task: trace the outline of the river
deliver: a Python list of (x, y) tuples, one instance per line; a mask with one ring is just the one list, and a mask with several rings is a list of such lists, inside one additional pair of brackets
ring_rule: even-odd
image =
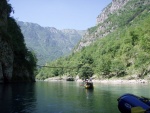
[(117, 98), (123, 94), (126, 93), (131, 93), (140, 96), (144, 96), (149, 98), (150, 96), (149, 84), (110, 84), (94, 83), (94, 90), (87, 90), (78, 82), (69, 82), (61, 81), (59, 82), (40, 82), (24, 84), (11, 84), (3, 85), (5, 84), (0, 84), (0, 113), (120, 113), (117, 106)]

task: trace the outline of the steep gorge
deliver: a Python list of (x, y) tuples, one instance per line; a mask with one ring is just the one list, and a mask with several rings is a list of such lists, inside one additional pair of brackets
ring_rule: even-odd
[[(97, 18), (97, 22), (96, 26), (88, 29), (86, 33), (77, 46), (74, 51), (69, 57), (61, 58), (51, 63), (47, 64), (47, 66), (60, 66), (69, 67), (69, 69), (64, 68), (62, 69), (52, 69), (50, 70), (46, 68), (41, 69), (41, 70), (37, 77), (39, 79), (44, 79), (49, 77), (66, 75), (75, 77), (77, 74), (81, 78), (87, 78), (92, 77), (98, 79), (113, 79), (117, 78), (122, 79), (150, 79), (150, 31), (149, 33), (150, 25), (149, 27), (150, 19), (150, 0), (113, 0), (111, 4), (109, 4)], [(70, 66), (72, 68), (70, 71)]]
[(11, 16), (10, 18), (10, 14), (13, 10), (10, 4), (8, 4), (6, 0), (1, 0), (0, 5), (0, 82), (4, 83), (13, 82), (31, 82), (35, 81), (34, 72), (36, 64), (36, 59), (35, 61), (34, 57), (30, 51), (28, 51), (24, 43), (24, 38), (19, 27), (16, 22)]

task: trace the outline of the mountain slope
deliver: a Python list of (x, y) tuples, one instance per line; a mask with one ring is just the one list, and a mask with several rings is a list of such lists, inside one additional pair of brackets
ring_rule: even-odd
[(58, 58), (62, 56), (70, 54), (70, 53), (76, 44), (78, 43), (82, 36), (85, 31), (79, 31), (71, 29), (59, 30), (53, 27), (41, 27), (40, 25), (32, 23), (18, 21), (18, 23), (20, 27), (25, 38), (25, 42), (28, 48), (32, 50), (36, 53), (38, 60), (38, 64), (44, 64), (47, 62), (49, 62)]
[[(95, 27), (89, 28), (84, 37), (71, 55), (67, 57), (59, 59), (46, 65), (52, 67), (59, 67), (63, 66), (69, 68), (52, 68), (54, 69), (45, 68), (41, 69), (41, 70), (37, 76), (38, 79), (44, 79), (48, 77), (57, 76), (68, 75), (74, 76), (78, 75), (85, 78), (92, 76), (99, 78), (99, 79), (121, 77), (121, 79), (134, 79), (143, 78), (150, 79), (150, 30), (150, 25), (149, 27), (150, 19), (150, 0), (112, 0), (114, 1), (105, 8), (110, 8), (111, 4), (115, 3), (118, 4), (121, 2), (124, 3), (123, 1), (128, 1), (122, 5), (111, 14), (109, 14), (108, 18), (105, 18), (103, 23), (99, 23)], [(104, 16), (106, 14), (103, 12)]]
[(97, 39), (102, 38), (113, 32), (117, 29), (122, 26), (124, 26), (128, 24), (137, 17), (150, 6), (150, 0), (113, 0), (108, 6), (104, 8), (100, 15), (98, 15), (97, 20), (97, 25), (93, 27), (88, 29), (86, 33), (80, 42), (77, 46), (75, 50), (76, 51), (80, 50), (84, 47), (88, 46), (92, 43), (96, 41)]

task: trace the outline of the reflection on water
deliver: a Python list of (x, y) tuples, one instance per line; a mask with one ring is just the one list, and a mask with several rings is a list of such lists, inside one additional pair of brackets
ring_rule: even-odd
[(37, 82), (33, 84), (12, 84), (4, 85), (0, 84), (0, 113), (54, 113), (119, 113), (119, 111), (117, 107), (117, 98), (123, 94), (126, 93), (131, 93), (140, 96), (144, 96), (149, 98), (150, 96), (149, 84), (126, 84), (128, 85), (122, 84), (105, 84), (95, 83), (94, 85), (94, 89), (92, 90), (85, 89), (80, 83), (76, 82)]
[(35, 96), (35, 88), (33, 83), (29, 83), (27, 84), (0, 84), (0, 113), (21, 113), (19, 112), (26, 113), (32, 113), (30, 112), (34, 111), (36, 99)]
[(93, 93), (94, 89), (85, 89), (86, 95), (87, 100), (88, 99), (93, 98)]

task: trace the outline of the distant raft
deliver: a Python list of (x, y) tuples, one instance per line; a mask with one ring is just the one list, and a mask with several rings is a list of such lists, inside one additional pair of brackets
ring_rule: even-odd
[(149, 99), (145, 97), (139, 97), (135, 95), (131, 94), (125, 94), (123, 95), (117, 99), (118, 101), (118, 109), (119, 109), (121, 113), (150, 113), (150, 99)]
[(69, 77), (65, 80), (68, 81), (74, 81), (74, 78), (73, 77)]

